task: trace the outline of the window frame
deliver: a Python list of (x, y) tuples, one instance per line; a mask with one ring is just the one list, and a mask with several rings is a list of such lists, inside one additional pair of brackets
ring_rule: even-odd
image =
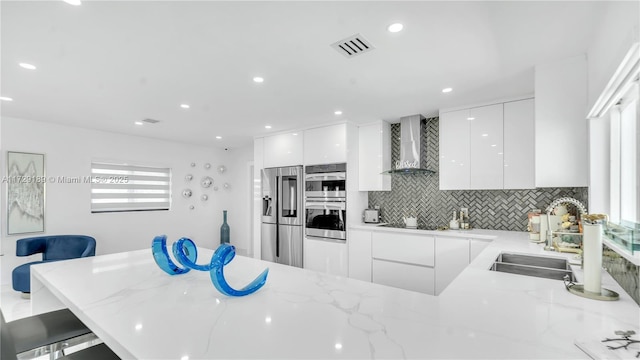
[(134, 212), (147, 211), (166, 211), (171, 210), (172, 198), (172, 171), (171, 167), (132, 164), (125, 162), (92, 160), (90, 171), (90, 209), (92, 213)]

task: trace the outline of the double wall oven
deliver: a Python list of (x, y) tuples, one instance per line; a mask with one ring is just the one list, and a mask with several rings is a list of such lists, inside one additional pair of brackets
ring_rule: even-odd
[(310, 237), (342, 241), (346, 241), (346, 163), (321, 165), (306, 166), (305, 171), (305, 211), (306, 219), (305, 236)]

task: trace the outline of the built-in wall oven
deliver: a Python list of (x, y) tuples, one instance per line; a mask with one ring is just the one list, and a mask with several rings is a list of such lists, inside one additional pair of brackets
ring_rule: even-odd
[(346, 241), (346, 164), (341, 163), (339, 164), (334, 164), (307, 166), (305, 169), (305, 216), (306, 220), (305, 235), (315, 237)]

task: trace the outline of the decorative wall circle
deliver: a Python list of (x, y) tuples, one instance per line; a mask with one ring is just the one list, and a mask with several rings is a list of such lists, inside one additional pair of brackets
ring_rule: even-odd
[(193, 175), (191, 174), (187, 174), (185, 177), (185, 181), (189, 182), (193, 179)]
[(194, 208), (194, 205), (190, 205), (189, 208), (190, 210), (194, 210), (195, 206)]
[(218, 166), (218, 169), (217, 169), (220, 174), (224, 173), (226, 171), (226, 167), (223, 165)]
[(207, 176), (205, 177), (203, 177), (201, 181), (201, 186), (204, 188), (210, 188), (214, 181), (211, 177)]
[(224, 183), (223, 185), (224, 189), (229, 190), (230, 188), (230, 184), (228, 183)]
[(214, 186), (213, 189), (214, 191), (218, 191), (218, 186)]
[(210, 163), (206, 163), (205, 165), (204, 163), (204, 168), (208, 170), (211, 168), (211, 164)]
[(191, 189), (184, 189), (182, 193), (182, 196), (187, 199), (191, 197), (192, 196), (192, 192)]
[(193, 162), (189, 165), (192, 167), (195, 167), (196, 165), (197, 164)]
[(208, 199), (208, 195), (204, 194), (201, 196), (201, 200), (203, 201), (207, 201)]

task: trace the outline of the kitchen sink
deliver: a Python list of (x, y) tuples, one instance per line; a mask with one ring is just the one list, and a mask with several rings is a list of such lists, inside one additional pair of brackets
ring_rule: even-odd
[(567, 274), (570, 280), (575, 282), (576, 280), (567, 260), (563, 258), (530, 255), (507, 253), (501, 253), (492, 265), (490, 270), (515, 274), (538, 277), (559, 280), (563, 280)]

